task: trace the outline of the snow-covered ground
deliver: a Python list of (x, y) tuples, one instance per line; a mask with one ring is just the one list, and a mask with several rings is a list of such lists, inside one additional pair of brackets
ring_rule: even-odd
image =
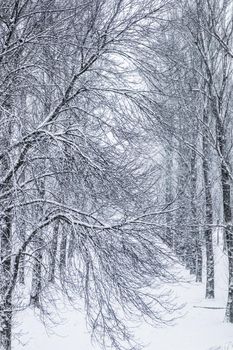
[[(196, 283), (184, 269), (183, 276), (191, 282), (183, 283), (176, 286), (174, 288), (180, 302), (185, 302), (186, 306), (183, 311), (184, 316), (175, 321), (175, 325), (169, 328), (153, 329), (143, 326), (142, 334), (141, 338), (149, 341), (150, 343), (146, 349), (151, 350), (221, 350), (233, 350), (233, 325), (224, 322), (225, 307), (227, 298), (226, 287), (227, 287), (226, 258), (221, 254), (217, 254), (216, 259), (216, 300), (204, 300), (205, 288), (204, 284)], [(213, 310), (207, 307), (213, 307)]]
[[(144, 350), (233, 350), (233, 325), (224, 322), (224, 315), (227, 295), (226, 291), (227, 285), (227, 260), (222, 251), (222, 246), (215, 246), (216, 282), (216, 300), (204, 300), (204, 284), (197, 284), (185, 269), (181, 268), (183, 277), (189, 282), (182, 283), (172, 286), (177, 297), (180, 303), (187, 303), (182, 311), (183, 316), (176, 320), (173, 326), (165, 326), (162, 328), (153, 328), (145, 324), (135, 329), (136, 336), (146, 345)], [(25, 333), (21, 339), (24, 344), (19, 344), (16, 339), (12, 350), (62, 350), (66, 349), (73, 350), (95, 350), (99, 349), (97, 345), (92, 344), (86, 329), (84, 316), (76, 311), (67, 310), (63, 315), (66, 320), (64, 323), (56, 327), (53, 334), (49, 331), (44, 329), (42, 325), (33, 316), (31, 311), (24, 312), (20, 317), (17, 330), (23, 329)]]

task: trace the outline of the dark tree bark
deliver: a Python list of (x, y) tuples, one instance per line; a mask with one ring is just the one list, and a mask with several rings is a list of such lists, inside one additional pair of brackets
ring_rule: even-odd
[(200, 238), (200, 234), (198, 226), (197, 200), (196, 198), (197, 184), (197, 169), (196, 164), (197, 158), (196, 151), (192, 149), (191, 154), (191, 209), (191, 219), (192, 225), (191, 229), (192, 251), (191, 257), (192, 261), (192, 268), (191, 273), (194, 273), (196, 276), (196, 281), (198, 282), (202, 282), (202, 252)]
[(55, 279), (56, 261), (57, 257), (58, 245), (58, 236), (59, 226), (59, 222), (56, 222), (54, 226), (53, 235), (51, 245), (50, 259), (49, 276), (49, 282), (53, 283)]
[(217, 133), (217, 140), (219, 148), (219, 151), (222, 156), (221, 167), (221, 182), (223, 198), (223, 214), (225, 226), (225, 230), (224, 235), (228, 258), (229, 273), (228, 294), (228, 298), (226, 310), (226, 321), (233, 323), (233, 236), (232, 213), (231, 197), (232, 181), (230, 171), (230, 166), (226, 157), (225, 158), (226, 150), (226, 140), (224, 127), (220, 116), (221, 108), (221, 102), (216, 96), (212, 101), (212, 107), (213, 115), (215, 116)]
[[(11, 280), (12, 258), (12, 221), (13, 219), (11, 210), (6, 210), (0, 222), (0, 274), (1, 278), (0, 289), (0, 348), (7, 350), (11, 350), (11, 339), (12, 317), (12, 293), (10, 289)], [(2, 148), (6, 147), (10, 147), (12, 136), (12, 124), (9, 120), (6, 125), (6, 129), (1, 134), (0, 141)], [(9, 173), (11, 166), (11, 160), (8, 154), (5, 154), (1, 159), (0, 165), (1, 175), (5, 176)], [(0, 190), (6, 190), (10, 191), (12, 188), (12, 178), (10, 177), (5, 180), (5, 186), (1, 186)], [(9, 113), (11, 110), (11, 100), (9, 96), (3, 106)], [(9, 204), (12, 200), (11, 196), (9, 196), (8, 201), (2, 203), (1, 208), (2, 213), (4, 213), (4, 205)]]
[(11, 239), (12, 221), (12, 217), (9, 212), (6, 217), (1, 221), (1, 288), (1, 295), (6, 295), (7, 297), (2, 299), (0, 303), (0, 349), (1, 347), (5, 350), (11, 350), (11, 336), (12, 314), (12, 294), (7, 292), (11, 281), (11, 261), (12, 255), (11, 257), (12, 251)]
[(36, 307), (40, 308), (40, 295), (42, 287), (42, 261), (43, 257), (42, 253), (43, 245), (43, 240), (39, 238), (36, 244), (35, 243), (36, 251), (34, 254), (34, 262), (32, 280), (32, 286), (30, 300), (31, 304), (35, 306)]
[(222, 173), (221, 179), (223, 195), (223, 208), (225, 225), (226, 225), (225, 229), (225, 233), (227, 249), (229, 269), (229, 275), (228, 294), (228, 298), (226, 312), (226, 320), (233, 323), (233, 229), (232, 220), (231, 197), (231, 184), (230, 186), (231, 181), (229, 177), (229, 174), (224, 163), (221, 166), (221, 175)]
[[(208, 139), (205, 131), (204, 130), (203, 141), (203, 151), (204, 155), (203, 164), (203, 177), (204, 181), (205, 201), (205, 207), (206, 227), (204, 233), (205, 242), (206, 250), (206, 298), (214, 298), (215, 294), (215, 283), (214, 276), (215, 278), (214, 267), (214, 263), (213, 240), (213, 234), (212, 230), (213, 220), (213, 207), (211, 191), (210, 171), (209, 166), (209, 152), (208, 147), (209, 149)], [(203, 120), (206, 126), (208, 124), (208, 112), (204, 109), (204, 115)]]
[[(173, 152), (169, 151), (166, 154), (166, 179), (165, 188), (166, 186), (165, 193), (165, 200), (167, 204), (172, 202), (172, 162), (173, 164), (172, 157), (172, 153)], [(172, 230), (172, 214), (168, 212), (166, 215), (166, 225), (165, 240), (168, 246), (174, 250), (175, 248), (174, 234)]]
[[(40, 295), (42, 288), (42, 271), (43, 253), (43, 249), (44, 241), (42, 237), (43, 237), (43, 230), (42, 230), (40, 235), (37, 236), (34, 243), (34, 249), (33, 256), (34, 258), (32, 276), (32, 284), (30, 300), (31, 304), (38, 308), (40, 308)], [(45, 181), (43, 178), (42, 180), (38, 179), (36, 184), (38, 192), (40, 198), (44, 198), (46, 189), (45, 186)], [(43, 206), (39, 205), (37, 207), (37, 213), (38, 217), (43, 217), (44, 211)], [(43, 169), (45, 168), (44, 165), (40, 168)]]

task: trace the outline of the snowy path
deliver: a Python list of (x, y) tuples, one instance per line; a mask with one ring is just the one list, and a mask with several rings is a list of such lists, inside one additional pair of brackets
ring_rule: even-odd
[[(147, 325), (143, 325), (135, 331), (137, 338), (147, 345), (145, 350), (233, 350), (233, 325), (223, 323), (225, 309), (211, 309), (203, 308), (205, 306), (224, 307), (226, 300), (226, 286), (227, 282), (226, 269), (226, 259), (218, 247), (217, 249), (216, 260), (216, 301), (204, 300), (204, 285), (195, 283), (185, 270), (181, 270), (184, 278), (189, 280), (189, 283), (183, 283), (173, 287), (179, 301), (187, 304), (183, 311), (185, 315), (177, 320), (173, 326), (156, 329)], [(91, 344), (89, 336), (86, 330), (84, 318), (75, 312), (66, 312), (65, 317), (68, 319), (66, 323), (57, 327), (54, 335), (48, 335), (41, 325), (28, 313), (23, 318), (23, 320), (18, 320), (23, 323), (22, 329), (27, 329), (28, 333), (23, 336), (23, 340), (28, 343), (23, 347), (16, 342), (12, 350), (62, 350), (66, 349), (73, 350), (98, 350), (98, 346)], [(202, 308), (196, 308), (195, 306), (202, 306)], [(17, 326), (18, 331), (22, 327)]]
[[(186, 302), (187, 304), (184, 311), (186, 312), (184, 317), (178, 319), (173, 327), (158, 329), (152, 329), (144, 326), (143, 329), (142, 339), (147, 339), (150, 341), (150, 345), (145, 349), (150, 350), (197, 350), (220, 349), (221, 346), (225, 345), (224, 350), (233, 350), (233, 325), (223, 323), (225, 310), (223, 309), (208, 309), (203, 307), (224, 307), (225, 305), (226, 293), (221, 288), (221, 284), (226, 276), (222, 275), (218, 280), (218, 292), (216, 300), (212, 301), (203, 299), (204, 291), (204, 285), (193, 282), (175, 287), (176, 293), (179, 297), (180, 301)], [(201, 306), (201, 308), (195, 306)]]

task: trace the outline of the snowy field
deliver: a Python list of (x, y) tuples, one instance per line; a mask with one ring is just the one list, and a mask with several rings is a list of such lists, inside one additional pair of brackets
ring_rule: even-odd
[[(215, 246), (216, 286), (216, 298), (214, 301), (210, 300), (205, 300), (204, 296), (205, 284), (197, 284), (184, 268), (180, 268), (184, 279), (188, 282), (176, 284), (172, 287), (180, 303), (187, 303), (182, 311), (183, 316), (176, 320), (173, 326), (158, 328), (153, 328), (147, 324), (143, 324), (139, 327), (135, 327), (135, 333), (137, 337), (145, 346), (145, 350), (233, 350), (233, 325), (224, 322), (224, 315), (227, 296), (226, 292), (227, 282), (227, 261), (221, 246)], [(35, 318), (30, 311), (20, 316), (19, 322), (17, 330), (23, 329), (27, 330), (21, 339), (24, 344), (20, 344), (15, 339), (14, 343), (13, 350), (62, 350), (66, 349), (73, 350), (95, 350), (99, 349), (96, 344), (92, 344), (85, 326), (85, 321), (84, 316), (76, 311), (66, 310), (62, 315), (65, 321), (54, 329), (46, 331), (42, 325)]]

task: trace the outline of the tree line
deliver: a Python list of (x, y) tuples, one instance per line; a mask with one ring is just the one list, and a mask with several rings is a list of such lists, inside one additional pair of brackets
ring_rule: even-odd
[(168, 267), (178, 257), (195, 276), (198, 283), (202, 281), (204, 260), (206, 260), (206, 298), (214, 298), (215, 289), (213, 235), (215, 227), (223, 227), (225, 240), (225, 248), (229, 263), (229, 293), (225, 319), (233, 323), (233, 253), (231, 189), (232, 185), (232, 53), (231, 49), (233, 27), (232, 0), (159, 1), (113, 0), (1, 0), (0, 5), (0, 118), (1, 122), (0, 187), (1, 222), (0, 267), (0, 345), (5, 350), (11, 350), (12, 328), (17, 311), (30, 307), (38, 309), (43, 316), (52, 317), (58, 295), (64, 294), (73, 303), (83, 299), (89, 326), (93, 335), (102, 345), (120, 349), (134, 347), (133, 336), (127, 326), (128, 317), (143, 317), (157, 325), (167, 322), (168, 316), (176, 307), (169, 293), (163, 291), (163, 284), (175, 280)]

